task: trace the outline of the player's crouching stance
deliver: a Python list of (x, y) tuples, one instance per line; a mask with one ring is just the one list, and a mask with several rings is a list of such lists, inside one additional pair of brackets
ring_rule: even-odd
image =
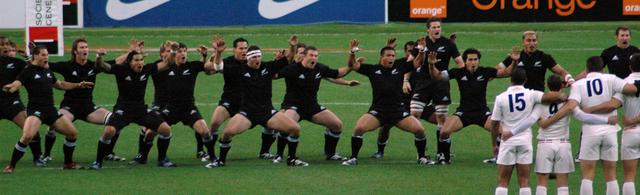
[(169, 64), (174, 63), (169, 60), (174, 58), (178, 48), (178, 43), (171, 43), (171, 57), (165, 57), (162, 62), (156, 64), (144, 65), (144, 55), (136, 51), (132, 51), (128, 54), (124, 65), (113, 65), (103, 62), (101, 58), (97, 59), (98, 64), (108, 73), (115, 75), (118, 88), (118, 97), (112, 117), (107, 123), (98, 144), (96, 161), (91, 164), (89, 168), (96, 170), (102, 168), (102, 164), (112, 137), (118, 132), (133, 122), (155, 131), (160, 135), (158, 141), (158, 159), (157, 166), (164, 167), (171, 167), (176, 166), (166, 156), (171, 136), (170, 126), (162, 119), (159, 113), (156, 113), (147, 108), (144, 100), (148, 78), (153, 74), (167, 69)]
[(275, 129), (288, 134), (288, 139), (289, 154), (287, 162), (287, 166), (309, 166), (306, 162), (299, 160), (296, 155), (297, 147), (299, 141), (300, 127), (296, 122), (282, 113), (275, 110), (272, 104), (272, 80), (277, 77), (277, 73), (288, 64), (283, 53), (277, 53), (275, 61), (262, 62), (262, 53), (259, 47), (255, 46), (249, 46), (247, 54), (247, 64), (233, 67), (225, 67), (225, 74), (232, 76), (240, 77), (242, 93), (241, 102), (239, 112), (232, 117), (223, 131), (223, 135), (220, 141), (220, 156), (215, 166), (220, 167), (225, 165), (227, 155), (231, 147), (231, 140), (234, 136), (242, 133), (246, 130), (254, 127), (260, 125), (266, 128)]
[(532, 161), (533, 154), (531, 129), (527, 128), (524, 132), (511, 137), (509, 133), (519, 122), (527, 118), (531, 113), (535, 105), (541, 103), (548, 103), (559, 102), (566, 98), (561, 92), (552, 92), (546, 93), (524, 88), (523, 84), (527, 81), (525, 69), (518, 68), (513, 70), (511, 77), (512, 85), (504, 92), (497, 96), (494, 105), (493, 113), (491, 117), (492, 123), (492, 130), (498, 131), (498, 125), (503, 131), (503, 141), (499, 148), (497, 161), (498, 175), (498, 184), (495, 193), (497, 195), (506, 195), (508, 191), (507, 187), (512, 174), (513, 168), (516, 166), (521, 195), (531, 194), (531, 190), (529, 186), (529, 172)]
[(347, 166), (356, 165), (359, 151), (363, 143), (363, 135), (367, 132), (374, 130), (384, 125), (394, 125), (403, 130), (414, 134), (415, 138), (415, 144), (418, 155), (418, 164), (428, 164), (432, 162), (425, 157), (426, 143), (426, 137), (424, 129), (418, 120), (407, 111), (403, 105), (403, 84), (404, 74), (410, 72), (414, 67), (410, 64), (399, 65), (394, 63), (395, 59), (395, 50), (391, 47), (385, 47), (380, 50), (380, 57), (378, 65), (361, 64), (361, 62), (350, 62), (352, 69), (368, 77), (372, 86), (373, 103), (368, 112), (361, 116), (356, 125), (351, 140), (352, 153), (350, 159), (342, 162), (342, 164)]
[(28, 97), (27, 116), (23, 129), (23, 135), (15, 146), (11, 159), (10, 164), (3, 169), (3, 173), (12, 173), (17, 163), (24, 154), (27, 146), (38, 131), (42, 123), (53, 127), (59, 132), (66, 136), (63, 147), (64, 155), (64, 164), (63, 169), (78, 169), (82, 167), (72, 161), (77, 137), (77, 130), (70, 120), (62, 116), (53, 105), (53, 93), (52, 88), (67, 90), (82, 88), (90, 88), (94, 84), (90, 82), (70, 83), (56, 79), (52, 71), (48, 69), (48, 50), (44, 47), (38, 46), (33, 49), (33, 58), (28, 65), (13, 83), (3, 86), (4, 92), (14, 92), (24, 85), (29, 95)]

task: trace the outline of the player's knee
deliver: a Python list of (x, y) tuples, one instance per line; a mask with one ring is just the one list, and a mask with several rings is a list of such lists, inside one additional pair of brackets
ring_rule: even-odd
[(73, 128), (68, 132), (67, 132), (65, 136), (68, 138), (76, 140), (74, 139), (77, 139), (78, 133), (77, 129), (76, 131), (75, 128)]
[(158, 134), (167, 135), (171, 133), (171, 129), (169, 125), (165, 123), (162, 123), (158, 128), (157, 130)]
[(111, 126), (106, 126), (103, 133), (103, 137), (106, 138), (110, 138), (114, 136), (116, 132), (117, 131), (115, 127)]
[(338, 121), (332, 124), (328, 125), (328, 128), (335, 132), (341, 132), (341, 130), (343, 127), (343, 123), (340, 121)]

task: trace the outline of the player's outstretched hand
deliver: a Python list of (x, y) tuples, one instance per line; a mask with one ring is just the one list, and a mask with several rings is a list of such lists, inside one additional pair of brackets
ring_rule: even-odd
[(360, 82), (356, 80), (349, 80), (348, 82), (348, 86), (356, 86), (360, 85)]
[(397, 45), (396, 40), (397, 40), (394, 36), (393, 38), (389, 38), (387, 41), (386, 47), (387, 45), (387, 47), (396, 48)]
[(429, 52), (428, 57), (428, 63), (431, 64), (435, 64), (441, 61), (440, 59), (437, 59), (437, 54), (434, 50), (433, 52)]
[(349, 44), (349, 48), (351, 53), (355, 53), (359, 51), (360, 51), (359, 45), (359, 41), (355, 39), (352, 39)]

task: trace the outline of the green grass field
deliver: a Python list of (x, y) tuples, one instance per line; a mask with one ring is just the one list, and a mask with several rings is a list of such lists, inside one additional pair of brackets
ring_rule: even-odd
[[(491, 155), (489, 135), (486, 131), (476, 126), (466, 128), (453, 136), (454, 143), (452, 149), (456, 156), (451, 166), (420, 166), (416, 164), (413, 135), (393, 129), (384, 159), (374, 160), (368, 158), (376, 149), (377, 131), (366, 135), (358, 167), (345, 167), (334, 161), (325, 161), (322, 152), (324, 127), (302, 122), (301, 141), (298, 152), (299, 156), (310, 163), (309, 167), (293, 168), (256, 158), (260, 145), (260, 127), (235, 137), (226, 168), (206, 169), (203, 163), (195, 159), (194, 131), (180, 124), (173, 126), (173, 139), (168, 154), (180, 167), (169, 169), (155, 167), (156, 150), (151, 151), (150, 164), (143, 166), (130, 166), (123, 162), (107, 162), (101, 171), (62, 171), (62, 136), (59, 136), (53, 152), (54, 161), (45, 168), (34, 167), (31, 162), (31, 154), (27, 152), (12, 175), (0, 175), (0, 193), (5, 194), (69, 193), (74, 194), (138, 194), (149, 193), (172, 194), (229, 194), (233, 193), (252, 194), (423, 194), (493, 194), (496, 183), (496, 166), (480, 163)], [(286, 48), (288, 36), (296, 33), (302, 42), (320, 47), (320, 61), (335, 68), (346, 65), (348, 41), (353, 38), (359, 39), (364, 50), (357, 55), (366, 57), (369, 63), (377, 62), (379, 50), (388, 38), (397, 36), (399, 45), (424, 35), (424, 24), (356, 25), (324, 24), (319, 25), (209, 28), (103, 28), (71, 29), (65, 30), (65, 42), (68, 48), (76, 37), (84, 36), (89, 40), (90, 48), (126, 48), (128, 40), (135, 38), (145, 40), (147, 48), (155, 48), (166, 39), (181, 41), (193, 48), (200, 44), (208, 44), (215, 32), (223, 35), (229, 45), (238, 36), (264, 48)], [(460, 52), (469, 47), (479, 48), (482, 53), (481, 65), (493, 67), (505, 57), (513, 45), (521, 44), (521, 33), (526, 30), (537, 30), (540, 49), (553, 55), (558, 63), (575, 75), (582, 71), (587, 57), (600, 54), (602, 50), (614, 44), (614, 28), (624, 24), (635, 30), (640, 29), (640, 22), (591, 22), (586, 23), (459, 23), (443, 25), (444, 34), (457, 33)], [(350, 154), (350, 135), (358, 117), (367, 111), (371, 97), (371, 88), (367, 79), (355, 72), (345, 78), (360, 80), (362, 84), (356, 87), (339, 86), (326, 82), (320, 88), (319, 101), (339, 116), (345, 123), (338, 150), (343, 155)], [(221, 93), (223, 82), (221, 75), (208, 76), (201, 74), (197, 84), (196, 99), (203, 117), (208, 121)], [(76, 126), (80, 132), (74, 159), (84, 165), (94, 161), (98, 137), (104, 127), (77, 121)], [(0, 165), (8, 165), (13, 148), (21, 133), (20, 129), (4, 119), (0, 124)], [(94, 102), (109, 109), (115, 103), (117, 92), (114, 76), (103, 74), (98, 77)], [(115, 150), (118, 155), (131, 159), (137, 151), (138, 126), (132, 125), (123, 130)], [(509, 85), (509, 79), (498, 79), (491, 82), (487, 98), (490, 102)], [(274, 84), (273, 98), (274, 106), (278, 107), (284, 94), (284, 82), (278, 79)], [(428, 153), (433, 156), (435, 150), (434, 125), (424, 123), (428, 137)], [(0, 34), (20, 43), (24, 40), (24, 30), (0, 30)], [(570, 175), (570, 189), (572, 193), (579, 193), (580, 171), (576, 163), (576, 172)], [(600, 167), (593, 186), (596, 194), (604, 194), (604, 183)], [(571, 122), (573, 150), (577, 151), (580, 123)], [(450, 112), (454, 111), (459, 100), (457, 84), (451, 83), (454, 104), (450, 108)], [(518, 193), (515, 175), (510, 184), (510, 193)], [(152, 100), (153, 88), (149, 83), (146, 99), (149, 104)], [(157, 59), (156, 52), (148, 54), (147, 63)], [(69, 60), (69, 55), (62, 57), (51, 57), (51, 61)], [(532, 169), (530, 186), (535, 189), (535, 174)], [(56, 91), (56, 102), (61, 101), (63, 91)], [(618, 182), (622, 181), (622, 169), (619, 163)], [(106, 58), (110, 59), (121, 53), (112, 51)], [(549, 191), (555, 194), (555, 184), (551, 184)], [(193, 53), (189, 58), (196, 61), (199, 57)]]

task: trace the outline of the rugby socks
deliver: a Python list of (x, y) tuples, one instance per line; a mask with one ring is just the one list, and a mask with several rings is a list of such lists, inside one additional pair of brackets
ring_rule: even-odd
[(437, 128), (435, 132), (436, 134), (436, 141), (438, 141), (436, 152), (436, 154), (444, 153), (443, 152), (443, 145), (441, 145), (440, 140), (440, 134), (441, 126), (437, 126)]
[(619, 187), (617, 181), (618, 180), (611, 180), (613, 181), (606, 182), (606, 194), (609, 195), (618, 195), (619, 193)]
[(217, 132), (212, 132), (211, 135), (211, 140), (212, 138), (211, 145), (213, 149), (212, 149), (209, 153), (210, 160), (213, 162), (213, 160), (217, 160), (217, 158), (215, 152), (215, 143), (218, 139), (219, 136)]
[(120, 134), (119, 130), (118, 133), (117, 131), (111, 139), (111, 142), (106, 149), (106, 155), (113, 154), (114, 154), (113, 150), (118, 139)]
[(264, 128), (261, 136), (262, 140), (260, 152), (259, 154), (269, 153), (270, 148), (275, 141), (276, 139), (274, 132), (276, 132), (272, 129), (270, 129)]
[(547, 195), (547, 188), (544, 186), (537, 186), (536, 191), (536, 195)]
[(219, 142), (220, 142), (220, 154), (219, 161), (223, 162), (224, 163), (226, 162), (226, 158), (229, 151), (231, 147), (231, 140), (226, 141), (221, 139)]
[(557, 195), (569, 195), (569, 188), (567, 187), (561, 187), (557, 188)]
[[(388, 140), (389, 138), (390, 131), (390, 127), (382, 126), (380, 130), (380, 132), (378, 136), (377, 147), (378, 148), (377, 152), (384, 153), (385, 148)], [(386, 135), (384, 135), (385, 133), (383, 132), (386, 132)]]
[(104, 156), (106, 155), (105, 151), (106, 152), (108, 146), (111, 142), (111, 140), (105, 140), (102, 138), (100, 138), (98, 144), (96, 160), (97, 163), (102, 164), (103, 162)]
[[(211, 162), (214, 162), (216, 159), (215, 152), (214, 148), (215, 140), (213, 136), (209, 136), (207, 137), (203, 137), (203, 139), (201, 141), (206, 148), (208, 152), (210, 159)], [(200, 137), (202, 137), (201, 135)]]
[(386, 141), (382, 142), (378, 141), (377, 144), (378, 151), (377, 149), (377, 151), (381, 153), (384, 153), (385, 148), (387, 143)]
[(166, 159), (166, 156), (167, 152), (170, 142), (172, 136), (170, 132), (169, 135), (161, 135), (161, 133), (158, 137), (157, 145), (158, 153), (158, 161), (161, 161)]
[(144, 142), (145, 136), (145, 130), (146, 129), (142, 128), (141, 127), (139, 136), (138, 141), (138, 154), (142, 154), (144, 152), (145, 144), (145, 140)]
[(51, 156), (51, 151), (56, 140), (56, 134), (55, 130), (51, 129), (49, 129), (45, 136), (44, 152), (44, 156)]
[(341, 132), (336, 132), (330, 129), (326, 129), (325, 133), (324, 134), (325, 140), (325, 144), (324, 148), (325, 154), (327, 157), (330, 157), (336, 154), (336, 150), (337, 144), (339, 141), (340, 136)]
[(353, 135), (351, 138), (351, 147), (352, 151), (351, 158), (357, 158), (358, 156), (359, 150), (361, 149), (363, 142), (363, 137), (361, 136)]
[(632, 182), (626, 182), (623, 184), (623, 188), (622, 193), (624, 195), (635, 195), (636, 193), (635, 194), (636, 189), (635, 188), (635, 184)]
[(26, 151), (27, 149), (27, 144), (24, 144), (18, 141), (14, 148), (11, 159), (10, 164), (13, 167), (15, 167), (17, 163), (22, 157)]
[(149, 140), (145, 140), (147, 139), (143, 137), (142, 141), (142, 145), (140, 147), (141, 151), (140, 152), (141, 156), (141, 160), (143, 161), (147, 161), (148, 157), (148, 155), (150, 151), (153, 146), (153, 139)]
[(584, 178), (581, 182), (580, 190), (580, 194), (583, 195), (592, 195), (593, 193), (593, 187), (592, 185), (593, 181), (585, 179)]
[(283, 157), (284, 155), (284, 151), (287, 144), (287, 140), (288, 134), (286, 133), (280, 132), (277, 137), (277, 156)]
[(64, 161), (65, 164), (73, 163), (73, 154), (75, 149), (76, 143), (76, 139), (66, 138), (65, 137), (65, 141), (63, 145)]
[(204, 147), (203, 149), (204, 143), (204, 139), (201, 135), (196, 132), (194, 133), (195, 135), (195, 139), (197, 144), (196, 149), (196, 153), (198, 153), (204, 151)]
[(31, 147), (31, 152), (33, 156), (34, 160), (34, 161), (38, 159), (40, 159), (39, 158), (41, 154), (40, 141), (41, 141), (40, 134), (38, 133), (36, 133), (29, 144), (30, 149)]
[(508, 193), (508, 189), (503, 187), (497, 187), (495, 191), (495, 195), (507, 195)]
[(425, 157), (426, 143), (426, 136), (422, 135), (424, 136), (420, 138), (416, 137), (414, 141), (414, 144), (417, 150), (418, 155), (418, 159), (419, 158)]
[(297, 148), (299, 141), (299, 137), (290, 135), (290, 136), (287, 137), (288, 145), (289, 148), (288, 152), (289, 154), (288, 159), (289, 161), (293, 159), (297, 159), (296, 152), (297, 152)]
[(519, 191), (519, 195), (531, 195), (531, 188), (527, 187), (523, 188), (520, 188)]
[(438, 145), (442, 147), (442, 153), (447, 161), (450, 160), (451, 156), (451, 139), (450, 137), (445, 139), (440, 139)]

